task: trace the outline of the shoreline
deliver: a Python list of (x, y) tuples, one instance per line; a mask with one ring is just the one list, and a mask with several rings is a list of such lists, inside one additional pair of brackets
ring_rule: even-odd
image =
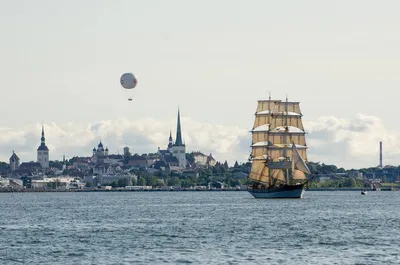
[[(86, 189), (80, 190), (76, 189), (66, 190), (58, 190), (48, 189), (44, 190), (38, 189), (4, 189), (0, 191), (0, 193), (26, 193), (49, 192), (245, 192), (248, 190), (232, 189), (186, 189), (172, 190), (150, 189), (144, 189), (140, 190), (136, 189)], [(338, 191), (359, 191), (363, 190), (370, 191), (397, 191), (390, 188), (378, 190), (369, 189), (353, 188), (312, 188), (308, 189), (305, 189), (305, 191), (333, 191), (331, 192)]]

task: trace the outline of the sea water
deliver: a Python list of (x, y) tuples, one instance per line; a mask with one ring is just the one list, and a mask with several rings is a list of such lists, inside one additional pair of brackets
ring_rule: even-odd
[(371, 191), (365, 196), (353, 191), (306, 192), (304, 199), (256, 200), (247, 191), (235, 192), (91, 192), (51, 193), (0, 193), (0, 264), (139, 264), (326, 264), (400, 264), (400, 191)]

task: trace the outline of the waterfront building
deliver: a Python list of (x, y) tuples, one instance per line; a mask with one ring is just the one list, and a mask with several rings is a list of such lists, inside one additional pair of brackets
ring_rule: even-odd
[(202, 153), (203, 152), (195, 151), (197, 152), (192, 152), (194, 159), (196, 165), (205, 166), (215, 166), (216, 162), (217, 162), (213, 157), (211, 153), (208, 156)]

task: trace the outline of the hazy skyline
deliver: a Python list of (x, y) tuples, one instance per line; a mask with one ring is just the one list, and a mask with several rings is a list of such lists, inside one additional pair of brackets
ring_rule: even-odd
[[(167, 143), (170, 128), (175, 133), (177, 107), (181, 107), (183, 135), (187, 144), (187, 151), (198, 150), (215, 155), (217, 160), (244, 161), (249, 155), (250, 135), (257, 99), (267, 98), (270, 90), (273, 98), (283, 99), (287, 93), (289, 100), (300, 101), (306, 130), (310, 161), (317, 161), (349, 168), (370, 167), (378, 164), (379, 140), (384, 142), (384, 164), (400, 165), (400, 125), (397, 121), (396, 109), (400, 83), (399, 50), (400, 41), (398, 12), (400, 5), (397, 1), (261, 1), (256, 0), (248, 1), (186, 1), (182, 0), (158, 1), (17, 1), (1, 1), (0, 26), (3, 37), (0, 43), (0, 86), (2, 102), (0, 108), (3, 117), (0, 121), (0, 160), (7, 161), (14, 149), (23, 161), (36, 160), (36, 149), (39, 144), (41, 121), (46, 124), (46, 137), (52, 159), (61, 159), (63, 154), (88, 156), (101, 138), (112, 152), (123, 152), (120, 148), (126, 142), (134, 152), (155, 152), (158, 146), (164, 148)], [(123, 72), (134, 72), (138, 79), (138, 85), (132, 93), (133, 101), (127, 101), (128, 96), (119, 83), (119, 78)]]

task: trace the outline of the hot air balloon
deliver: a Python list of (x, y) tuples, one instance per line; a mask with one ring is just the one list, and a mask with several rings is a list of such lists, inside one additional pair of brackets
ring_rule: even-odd
[[(134, 89), (137, 84), (137, 80), (133, 73), (125, 73), (121, 76), (120, 80), (121, 86), (126, 89)], [(132, 98), (127, 99), (130, 101), (132, 101)]]

